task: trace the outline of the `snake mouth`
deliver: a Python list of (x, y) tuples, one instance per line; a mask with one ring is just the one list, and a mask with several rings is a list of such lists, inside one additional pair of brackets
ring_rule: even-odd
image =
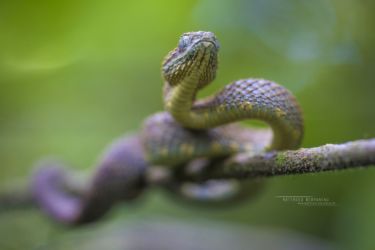
[(191, 50), (195, 51), (198, 47), (202, 46), (204, 49), (208, 49), (212, 48), (216, 53), (218, 51), (219, 47), (218, 43), (210, 39), (206, 38), (202, 39), (201, 39), (193, 43), (190, 47), (186, 49), (186, 52), (193, 51)]
[(216, 46), (213, 42), (209, 41), (204, 41), (202, 42), (203, 46), (207, 47), (212, 46), (214, 46), (216, 49)]
[(219, 46), (217, 41), (212, 39), (213, 38), (203, 38), (195, 42), (197, 43), (201, 43), (209, 45), (213, 45), (217, 50)]

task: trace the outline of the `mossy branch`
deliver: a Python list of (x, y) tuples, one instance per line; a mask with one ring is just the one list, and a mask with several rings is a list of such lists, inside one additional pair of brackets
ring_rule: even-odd
[(316, 173), (324, 171), (341, 170), (349, 168), (357, 168), (371, 165), (375, 165), (375, 137), (374, 139), (360, 140), (349, 142), (342, 144), (329, 144), (313, 148), (302, 148), (297, 150), (279, 151), (266, 152), (258, 155), (244, 154), (240, 154), (230, 158), (212, 167), (212, 171), (207, 171), (203, 176), (194, 176), (200, 180), (213, 179), (220, 179), (227, 178), (244, 179), (285, 175), (292, 175), (308, 173)]
[[(203, 164), (202, 171), (197, 171), (183, 174), (179, 173), (170, 172), (167, 167), (149, 167), (147, 171), (138, 174), (144, 180), (142, 186), (136, 185), (130, 185), (128, 181), (122, 177), (113, 177), (102, 183), (112, 183), (115, 178), (121, 185), (114, 186), (109, 184), (110, 189), (106, 185), (92, 186), (95, 190), (90, 193), (85, 194), (86, 187), (82, 189), (81, 200), (81, 205), (83, 208), (76, 220), (72, 221), (60, 219), (63, 223), (74, 225), (78, 225), (93, 221), (100, 217), (113, 205), (119, 201), (131, 201), (123, 198), (129, 196), (123, 193), (129, 190), (129, 194), (133, 194), (135, 189), (141, 190), (145, 187), (161, 186), (165, 187), (170, 191), (182, 197), (188, 195), (183, 193), (181, 188), (184, 183), (199, 182), (216, 179), (237, 179), (237, 180), (286, 175), (295, 175), (307, 173), (316, 173), (324, 171), (340, 170), (350, 168), (356, 168), (375, 165), (375, 137), (374, 139), (360, 140), (336, 145), (328, 144), (323, 146), (312, 148), (304, 148), (296, 150), (266, 152), (258, 155), (244, 154), (240, 154), (223, 160), (205, 161), (209, 164)], [(17, 188), (8, 189), (0, 194), (0, 210), (7, 210), (17, 208), (25, 208), (35, 204), (35, 200), (30, 191), (26, 186), (21, 189)], [(71, 190), (72, 181), (67, 180), (64, 182), (65, 190)], [(95, 173), (98, 178), (107, 178), (98, 168)], [(62, 193), (53, 190), (49, 193), (53, 199), (59, 198), (53, 196)], [(109, 199), (109, 196), (123, 197), (117, 200)], [(97, 208), (106, 207), (105, 212)], [(110, 190), (109, 193), (102, 190)], [(85, 218), (92, 218), (86, 221)], [(124, 185), (129, 187), (124, 189)]]

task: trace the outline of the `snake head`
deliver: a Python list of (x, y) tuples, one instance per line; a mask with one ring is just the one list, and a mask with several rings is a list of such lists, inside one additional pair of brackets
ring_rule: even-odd
[(219, 48), (219, 44), (215, 36), (212, 32), (198, 31), (196, 32), (192, 32), (184, 33), (181, 37), (176, 48), (170, 52), (169, 52), (164, 61), (162, 67), (162, 74), (165, 80), (172, 86), (179, 84), (183, 80), (188, 77), (195, 77), (198, 81), (198, 87), (201, 88), (211, 82), (216, 77), (217, 63), (217, 56)]

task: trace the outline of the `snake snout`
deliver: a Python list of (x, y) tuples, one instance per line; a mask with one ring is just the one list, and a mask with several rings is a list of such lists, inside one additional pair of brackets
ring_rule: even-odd
[(198, 88), (202, 88), (214, 79), (217, 66), (217, 56), (219, 48), (219, 44), (215, 36), (212, 32), (198, 31), (196, 32), (189, 32), (182, 35), (178, 43), (178, 47), (169, 53), (163, 63), (162, 68), (162, 74), (164, 78), (171, 86), (175, 86), (185, 79), (192, 76), (192, 72), (198, 79)]
[(201, 45), (206, 48), (208, 48), (212, 51), (216, 51), (214, 52), (217, 53), (220, 47), (219, 43), (214, 35), (210, 36), (204, 36), (200, 38), (200, 39), (195, 42), (196, 45)]

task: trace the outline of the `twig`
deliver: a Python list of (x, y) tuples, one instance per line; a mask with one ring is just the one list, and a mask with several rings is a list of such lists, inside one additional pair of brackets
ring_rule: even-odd
[(373, 139), (352, 141), (342, 144), (329, 144), (313, 148), (304, 148), (296, 150), (278, 151), (267, 152), (259, 155), (242, 154), (232, 157), (213, 167), (211, 171), (206, 172), (203, 176), (189, 177), (192, 178), (199, 178), (200, 180), (229, 178), (242, 179), (247, 179), (259, 177), (267, 177), (285, 175), (292, 175), (308, 173), (316, 173), (324, 171), (341, 170), (349, 168), (357, 168), (371, 165), (375, 165), (375, 138)]

